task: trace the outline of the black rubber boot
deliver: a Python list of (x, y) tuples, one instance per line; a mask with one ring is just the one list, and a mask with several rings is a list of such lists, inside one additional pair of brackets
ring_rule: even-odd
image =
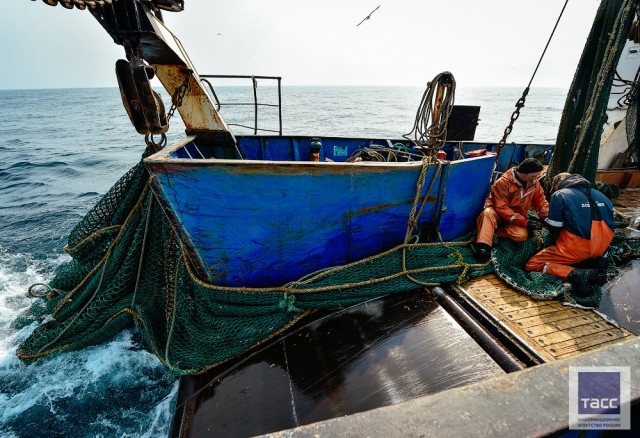
[(476, 242), (472, 247), (475, 253), (476, 258), (483, 263), (485, 263), (489, 261), (491, 257), (491, 253), (492, 247), (484, 243)]
[(606, 257), (602, 256), (595, 259), (596, 266), (595, 268), (606, 273), (608, 269), (609, 265), (609, 259)]
[(572, 284), (573, 292), (576, 296), (587, 296), (589, 286), (596, 285), (600, 286), (606, 283), (607, 280), (606, 273), (602, 271), (594, 269), (573, 269), (570, 273), (567, 279)]
[(581, 262), (571, 265), (575, 268), (580, 269), (595, 269), (600, 270), (606, 272), (609, 265), (609, 261), (607, 257), (604, 256), (600, 257), (587, 259)]

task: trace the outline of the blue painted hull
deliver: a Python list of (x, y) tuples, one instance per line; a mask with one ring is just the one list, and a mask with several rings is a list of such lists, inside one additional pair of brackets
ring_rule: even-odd
[[(321, 269), (354, 262), (394, 247), (403, 242), (422, 165), (420, 161), (391, 163), (365, 162), (360, 163), (197, 159), (182, 159), (175, 149), (148, 157), (146, 164), (152, 175), (152, 187), (186, 248), (193, 264), (208, 281), (216, 285), (255, 287), (279, 286)], [(437, 229), (445, 241), (461, 237), (474, 229), (477, 215), (483, 207), (495, 159), (492, 155), (445, 163), (439, 170), (437, 165), (428, 166), (421, 198), (432, 185), (418, 223), (419, 230), (430, 230), (432, 237)]]

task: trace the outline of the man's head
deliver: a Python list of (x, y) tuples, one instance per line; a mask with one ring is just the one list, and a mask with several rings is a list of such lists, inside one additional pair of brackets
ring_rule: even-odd
[(543, 169), (543, 165), (535, 158), (527, 158), (518, 166), (517, 171), (519, 178), (523, 181), (528, 185), (532, 183), (539, 178)]
[(559, 185), (565, 180), (573, 174), (565, 172), (564, 172), (558, 174), (553, 178), (552, 183), (552, 192), (554, 192), (558, 190), (559, 189)]

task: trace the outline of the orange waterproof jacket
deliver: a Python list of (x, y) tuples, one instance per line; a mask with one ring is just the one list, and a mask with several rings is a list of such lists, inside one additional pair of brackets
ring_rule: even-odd
[(511, 168), (504, 173), (493, 185), (486, 204), (492, 206), (502, 220), (524, 226), (527, 221), (526, 215), (527, 211), (532, 210), (536, 211), (541, 219), (546, 218), (549, 212), (549, 205), (544, 194), (543, 188), (538, 181), (531, 187), (525, 189), (522, 184), (515, 176), (515, 168)]

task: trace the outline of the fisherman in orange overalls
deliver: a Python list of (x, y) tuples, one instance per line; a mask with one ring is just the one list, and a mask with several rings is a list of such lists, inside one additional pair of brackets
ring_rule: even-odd
[(525, 265), (526, 271), (539, 271), (567, 280), (572, 284), (574, 293), (579, 296), (585, 296), (588, 285), (603, 285), (606, 281), (607, 258), (602, 257), (613, 238), (615, 223), (612, 203), (607, 197), (596, 189), (592, 189), (589, 181), (577, 174), (561, 173), (554, 178), (552, 186), (553, 192), (551, 199), (549, 215), (545, 221), (546, 226), (552, 231), (558, 232), (556, 243), (535, 254)]
[(528, 210), (535, 210), (541, 220), (548, 216), (549, 206), (544, 194), (544, 190), (538, 180), (543, 169), (542, 165), (536, 158), (527, 158), (517, 167), (508, 170), (491, 186), (491, 192), (485, 203), (485, 207), (477, 219), (478, 232), (474, 248), (478, 259), (486, 263), (490, 258), (494, 234), (503, 237), (507, 237), (514, 241), (519, 242), (525, 241), (528, 237), (530, 230), (542, 229), (542, 223), (527, 216)]

